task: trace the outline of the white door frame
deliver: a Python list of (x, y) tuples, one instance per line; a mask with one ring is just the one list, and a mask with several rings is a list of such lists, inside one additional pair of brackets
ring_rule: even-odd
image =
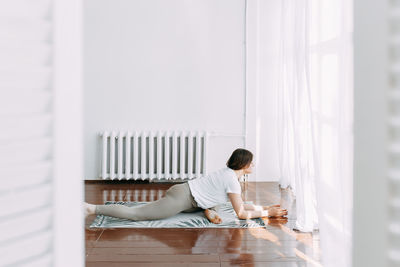
[(53, 172), (54, 176), (54, 219), (53, 224), (54, 228), (54, 255), (53, 266), (59, 267), (63, 266), (68, 267), (72, 266), (77, 267), (85, 265), (84, 229), (83, 202), (84, 195), (83, 172), (83, 130), (82, 123), (83, 119), (82, 106), (83, 95), (82, 90), (82, 25), (83, 4), (81, 0), (53, 0), (53, 20), (54, 24), (53, 35), (54, 47), (53, 60), (54, 115), (54, 168)]

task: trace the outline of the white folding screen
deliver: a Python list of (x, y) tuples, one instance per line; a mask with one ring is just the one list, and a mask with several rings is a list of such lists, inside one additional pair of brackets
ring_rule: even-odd
[(0, 265), (10, 265), (14, 266), (26, 264), (33, 266), (52, 266), (52, 242), (53, 236), (52, 217), (53, 213), (52, 198), (53, 139), (51, 130), (53, 121), (52, 102), (52, 90), (51, 86), (52, 72), (51, 60), (53, 47), (51, 41), (53, 22), (51, 16), (51, 1), (47, 0), (35, 1), (11, 1), (0, 1), (0, 123), (1, 127), (0, 136), (0, 167), (1, 171), (0, 194)]
[[(399, 140), (395, 133), (395, 127), (390, 126), (392, 115), (399, 114), (393, 109), (399, 106), (398, 100), (395, 100), (398, 88), (399, 73), (395, 67), (398, 63), (396, 36), (399, 32), (391, 26), (397, 16), (398, 0), (379, 1), (373, 0), (354, 0), (354, 36), (353, 40), (354, 46), (354, 132), (353, 221), (352, 236), (353, 234), (352, 266), (400, 266), (396, 257), (395, 248), (399, 249), (399, 242), (395, 246), (395, 241), (398, 235), (390, 226), (395, 218), (394, 207), (390, 207), (394, 199), (399, 196), (399, 188), (396, 179), (391, 178), (394, 170), (399, 167), (398, 155), (395, 144)], [(397, 21), (393, 26), (399, 25)], [(389, 105), (390, 101), (394, 105)]]
[(400, 266), (400, 1), (389, 1), (389, 19), (388, 24), (389, 42), (388, 46), (389, 64), (389, 73), (388, 75), (389, 85), (387, 97), (388, 103), (388, 158), (389, 198), (389, 216), (388, 227), (389, 231), (388, 258), (389, 266)]
[[(79, 106), (71, 109), (79, 100), (79, 56), (79, 27), (79, 0), (68, 1), (60, 0), (0, 0), (0, 195), (0, 266), (84, 266), (84, 253), (81, 215), (83, 210), (79, 209), (83, 195), (81, 182), (82, 176), (79, 169), (80, 154), (75, 152), (73, 160), (65, 162), (64, 156), (77, 148), (80, 134), (79, 119), (81, 115)], [(65, 126), (74, 133), (65, 135)], [(67, 204), (73, 211), (67, 214)], [(64, 169), (67, 164), (70, 170)]]

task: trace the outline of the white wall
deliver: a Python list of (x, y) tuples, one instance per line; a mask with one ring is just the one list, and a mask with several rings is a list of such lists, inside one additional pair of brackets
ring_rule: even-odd
[[(153, 130), (197, 129), (237, 135), (245, 135), (245, 0), (210, 0), (194, 1), (172, 0), (121, 0), (117, 1), (99, 0), (85, 0), (85, 48), (84, 52), (85, 76), (85, 179), (97, 179), (100, 171), (100, 140), (96, 135), (101, 131), (108, 129)], [(259, 163), (262, 171), (257, 174), (257, 180), (276, 180), (276, 157), (274, 149), (276, 126), (274, 120), (273, 94), (269, 95), (266, 91), (261, 95), (267, 99), (262, 101), (264, 119), (262, 126), (262, 148), (267, 152), (262, 152)], [(230, 154), (235, 148), (245, 146), (243, 137), (212, 137), (209, 142), (209, 171), (223, 167)], [(265, 90), (273, 90), (271, 83)], [(267, 72), (265, 79), (271, 75)]]
[(260, 16), (260, 65), (259, 69), (260, 77), (259, 117), (260, 124), (259, 137), (259, 168), (259, 172), (262, 177), (266, 177), (272, 181), (279, 181), (278, 143), (277, 128), (278, 123), (277, 118), (277, 81), (279, 66), (280, 33), (281, 13), (282, 0), (269, 0), (267, 1), (260, 1), (259, 11), (261, 15)]
[(279, 175), (278, 150), (277, 125), (277, 77), (280, 37), (281, 0), (248, 0), (246, 11), (246, 80), (247, 100), (246, 127), (246, 146), (255, 153), (255, 174), (249, 179), (255, 181), (279, 181)]

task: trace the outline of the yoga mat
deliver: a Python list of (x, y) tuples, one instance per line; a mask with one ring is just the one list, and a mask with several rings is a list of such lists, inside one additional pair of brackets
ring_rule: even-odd
[[(204, 214), (204, 211), (185, 213), (180, 213), (174, 216), (165, 219), (142, 221), (136, 221), (108, 216), (102, 215), (97, 215), (97, 216), (89, 227), (92, 228), (252, 228), (265, 227), (263, 220), (259, 218), (244, 220), (238, 219), (234, 210), (230, 202), (226, 202), (228, 203), (217, 206), (217, 211), (222, 220), (222, 224), (214, 224), (208, 221)], [(122, 204), (128, 206), (142, 205), (148, 202), (133, 202), (111, 201), (107, 201), (104, 205), (113, 204)]]

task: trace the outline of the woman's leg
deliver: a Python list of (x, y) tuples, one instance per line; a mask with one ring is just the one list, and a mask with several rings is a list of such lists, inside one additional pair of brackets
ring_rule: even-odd
[(192, 198), (189, 187), (187, 183), (175, 185), (167, 190), (165, 197), (153, 202), (138, 206), (132, 207), (117, 204), (105, 205), (96, 205), (95, 214), (99, 214), (133, 220), (150, 220), (166, 218), (177, 214), (182, 211), (192, 208)]
[(203, 209), (199, 207), (194, 207), (181, 211), (184, 213), (189, 213), (196, 212), (204, 210), (205, 209)]

